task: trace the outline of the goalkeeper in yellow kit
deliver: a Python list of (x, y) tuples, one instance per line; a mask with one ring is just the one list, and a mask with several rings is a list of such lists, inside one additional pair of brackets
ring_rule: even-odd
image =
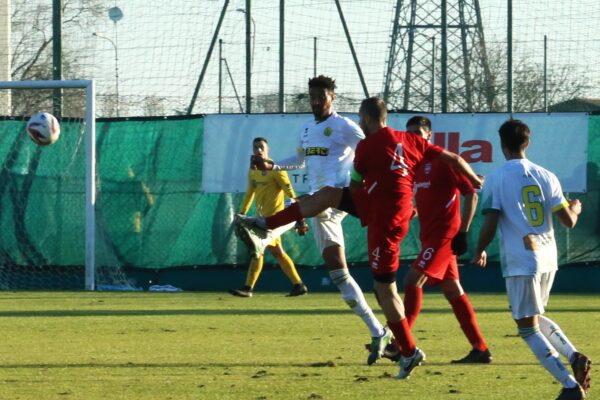
[[(284, 209), (284, 195), (291, 199), (296, 197), (295, 193), (286, 171), (260, 171), (252, 163), (248, 175), (248, 186), (240, 210), (240, 214), (246, 214), (256, 197), (256, 215), (264, 217), (270, 216)], [(282, 247), (281, 236), (276, 236), (267, 247), (270, 252), (278, 262), (282, 270), (294, 285), (288, 296), (300, 296), (308, 292), (299, 275), (292, 260)], [(242, 297), (251, 297), (254, 286), (262, 270), (265, 255), (258, 253), (253, 253), (250, 263), (245, 284), (241, 289), (230, 290), (231, 295)], [(255, 156), (259, 156), (265, 159), (269, 159), (269, 148), (267, 140), (261, 137), (253, 139), (253, 152)], [(306, 224), (302, 223), (296, 225), (296, 230), (301, 235), (305, 234), (308, 228)]]

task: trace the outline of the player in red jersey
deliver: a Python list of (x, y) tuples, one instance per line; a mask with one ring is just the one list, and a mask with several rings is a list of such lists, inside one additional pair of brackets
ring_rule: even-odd
[[(490, 363), (492, 358), (478, 326), (473, 308), (459, 281), (457, 257), (467, 252), (467, 233), (474, 216), (478, 199), (477, 194), (470, 181), (436, 157), (425, 156), (415, 174), (416, 204), (420, 225), (421, 252), (404, 279), (404, 299), (405, 311), (409, 326), (412, 327), (421, 309), (423, 286), (426, 282), (430, 284), (439, 284), (455, 315), (465, 335), (472, 346), (472, 351), (464, 358), (451, 361), (455, 363)], [(415, 116), (406, 123), (407, 131), (414, 133), (429, 141), (432, 135), (430, 119), (422, 116)], [(461, 219), (460, 200), (461, 193), (464, 198), (463, 214)]]
[(410, 330), (409, 324), (404, 314), (403, 303), (397, 292), (396, 275), (399, 264), (400, 242), (407, 233), (413, 212), (412, 202), (414, 178), (417, 167), (424, 157), (436, 157), (460, 171), (477, 188), (481, 187), (481, 180), (461, 157), (429, 142), (418, 135), (411, 133), (394, 130), (386, 126), (387, 110), (384, 102), (380, 98), (372, 97), (362, 101), (359, 112), (361, 128), (367, 137), (357, 145), (350, 191), (354, 196), (366, 189), (368, 196), (368, 213), (361, 210), (362, 205), (357, 205), (359, 215), (367, 214), (368, 242), (368, 254), (374, 281), (374, 288), (379, 304), (400, 347), (400, 371), (396, 378), (401, 379), (408, 377), (414, 368), (425, 358), (425, 354), (416, 346)]
[[(395, 282), (399, 255), (399, 243), (408, 230), (408, 223), (413, 212), (412, 201), (414, 169), (427, 151), (438, 155), (441, 159), (455, 166), (458, 171), (468, 176), (478, 188), (482, 183), (465, 161), (457, 155), (431, 144), (417, 135), (395, 131), (386, 127), (387, 112), (384, 102), (377, 98), (370, 98), (363, 101), (359, 112), (363, 131), (367, 134), (367, 138), (360, 142), (357, 149), (365, 143), (369, 143), (361, 152), (360, 166), (365, 166), (365, 175), (368, 186), (365, 188), (362, 176), (355, 170), (350, 188), (325, 187), (311, 195), (298, 198), (298, 202), (268, 218), (252, 218), (247, 221), (249, 230), (259, 234), (291, 222), (316, 215), (329, 207), (333, 207), (359, 217), (363, 225), (369, 227), (369, 256), (372, 267), (374, 257), (378, 261), (374, 270), (376, 294), (390, 326), (402, 348), (403, 356), (400, 360), (401, 369), (398, 378), (403, 379), (409, 376), (411, 372), (424, 358), (424, 354), (417, 350), (402, 311), (402, 301), (398, 296)], [(373, 238), (377, 236), (383, 242), (378, 249), (372, 248)], [(373, 172), (381, 172), (382, 178), (380, 186)], [(366, 167), (372, 164), (380, 167), (376, 171)], [(390, 134), (394, 140), (380, 141)], [(384, 211), (388, 211), (391, 218), (386, 220)], [(389, 148), (378, 148), (385, 143)], [(375, 135), (375, 139), (369, 140), (371, 134)], [(377, 230), (379, 223), (382, 229)], [(379, 221), (374, 216), (384, 220)], [(381, 254), (385, 259), (379, 259)], [(382, 347), (379, 356), (383, 354)]]

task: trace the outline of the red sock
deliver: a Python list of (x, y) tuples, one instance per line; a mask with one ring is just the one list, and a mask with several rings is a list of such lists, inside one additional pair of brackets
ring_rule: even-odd
[(474, 310), (466, 294), (466, 293), (457, 298), (449, 301), (453, 309), (453, 311), (466, 337), (474, 349), (478, 349), (482, 351), (486, 351), (487, 347), (476, 321)]
[(409, 326), (411, 329), (413, 326), (415, 321), (419, 314), (421, 309), (423, 289), (420, 287), (409, 285), (411, 286), (405, 286), (404, 291), (405, 292), (404, 297), (405, 316)]
[(394, 335), (396, 340), (400, 347), (401, 354), (405, 357), (409, 357), (413, 356), (416, 348), (416, 346), (406, 318), (405, 318), (400, 321), (394, 322), (387, 321), (387, 325), (391, 330)]
[(302, 219), (303, 217), (300, 211), (300, 206), (298, 202), (294, 202), (288, 207), (272, 216), (266, 218), (266, 224), (268, 229), (274, 229)]

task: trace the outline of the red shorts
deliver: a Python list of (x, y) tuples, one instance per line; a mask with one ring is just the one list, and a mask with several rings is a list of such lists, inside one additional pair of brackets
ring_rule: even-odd
[(453, 252), (451, 246), (452, 238), (430, 238), (422, 242), (422, 249), (418, 257), (411, 267), (421, 272), (429, 278), (427, 282), (431, 285), (437, 284), (442, 280), (459, 280), (459, 275), (457, 261), (456, 257)]
[(368, 227), (368, 253), (371, 270), (374, 275), (395, 273), (398, 269), (399, 265), (400, 249), (400, 244), (402, 240), (407, 234), (409, 226), (409, 217), (401, 223), (394, 225), (379, 224), (372, 220)]

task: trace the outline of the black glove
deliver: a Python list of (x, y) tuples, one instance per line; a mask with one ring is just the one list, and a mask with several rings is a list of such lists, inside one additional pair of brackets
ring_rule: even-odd
[(467, 233), (465, 232), (458, 232), (452, 240), (451, 247), (453, 251), (456, 256), (460, 256), (467, 252), (468, 248), (467, 239)]
[(294, 228), (299, 236), (304, 236), (308, 232), (309, 228), (304, 219), (297, 221), (295, 226)]
[(274, 165), (272, 161), (264, 159), (263, 157), (256, 155), (252, 155), (250, 158), (250, 169), (257, 170), (265, 171), (272, 170)]

